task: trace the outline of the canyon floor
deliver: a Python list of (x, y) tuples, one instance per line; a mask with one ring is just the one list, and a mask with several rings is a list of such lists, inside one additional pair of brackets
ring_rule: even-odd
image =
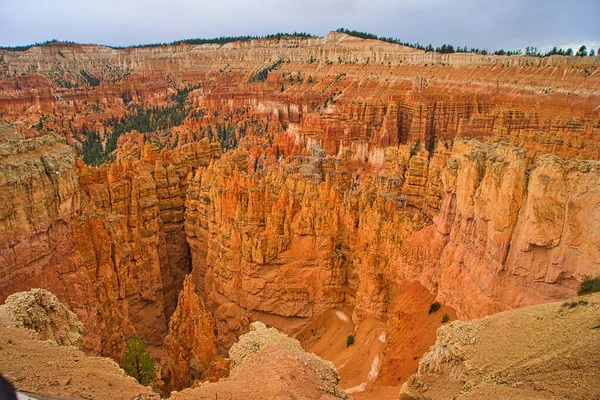
[[(182, 43), (125, 48), (54, 42), (21, 49), (0, 49), (0, 303), (6, 312), (0, 332), (0, 370), (24, 391), (68, 398), (212, 398), (226, 394), (233, 398), (389, 399), (404, 398), (593, 398), (598, 396), (598, 295), (575, 299), (580, 289), (600, 276), (600, 79), (597, 56), (443, 54), (333, 31), (324, 37), (287, 35), (204, 44)], [(158, 366), (152, 389), (140, 386), (120, 369), (132, 333), (141, 337)]]

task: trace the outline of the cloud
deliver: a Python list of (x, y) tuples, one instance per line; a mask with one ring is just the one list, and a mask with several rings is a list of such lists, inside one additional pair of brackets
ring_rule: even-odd
[(278, 32), (305, 31), (321, 35), (340, 27), (366, 31), (411, 42), (430, 43), (436, 46), (446, 43), (462, 46), (486, 48), (514, 48), (554, 46), (563, 43), (600, 43), (600, 30), (596, 20), (600, 12), (600, 2), (596, 0), (574, 0), (569, 2), (558, 0), (375, 0), (210, 0), (52, 0), (0, 0), (0, 45), (21, 45), (52, 38), (117, 45), (172, 41), (185, 38), (239, 35), (261, 35)]

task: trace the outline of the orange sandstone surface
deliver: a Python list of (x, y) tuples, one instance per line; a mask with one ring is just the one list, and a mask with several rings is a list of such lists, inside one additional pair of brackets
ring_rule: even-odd
[[(434, 342), (443, 314), (463, 320), (572, 297), (585, 276), (600, 275), (600, 213), (600, 155), (596, 137), (600, 132), (600, 81), (594, 57), (537, 57), (425, 53), (398, 45), (332, 33), (323, 38), (286, 38), (213, 45), (180, 45), (118, 50), (100, 46), (53, 44), (18, 52), (0, 50), (0, 121), (0, 152), (0, 302), (16, 292), (38, 287), (49, 289), (83, 321), (83, 350), (120, 360), (128, 334), (138, 332), (159, 360), (167, 390), (178, 390), (226, 375), (229, 350), (255, 319), (297, 338), (307, 350), (333, 362), (340, 373), (339, 387), (357, 398), (394, 397), (419, 365), (420, 358)], [(114, 139), (117, 148), (100, 167), (87, 166), (77, 155), (85, 152), (90, 130), (96, 132), (101, 148)], [(138, 121), (151, 110), (151, 122), (114, 137), (119, 121)], [(329, 396), (345, 397), (328, 374)], [(220, 386), (207, 386), (199, 392), (212, 397)], [(429, 303), (440, 301), (442, 310), (429, 315)], [(347, 335), (353, 333), (357, 344), (346, 348)], [(164, 110), (171, 110), (167, 119), (157, 120)]]

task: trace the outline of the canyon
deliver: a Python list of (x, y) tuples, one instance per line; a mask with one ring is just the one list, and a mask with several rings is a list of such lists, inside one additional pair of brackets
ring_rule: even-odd
[[(397, 398), (402, 385), (402, 396), (443, 398), (445, 391), (425, 393), (431, 370), (454, 376), (427, 351), (448, 344), (436, 344), (436, 329), (442, 326), (442, 314), (465, 322), (493, 314), (494, 325), (514, 309), (573, 298), (586, 278), (600, 276), (600, 77), (596, 57), (437, 54), (376, 40), (361, 39), (336, 31), (323, 38), (285, 36), (223, 44), (151, 46), (125, 49), (55, 42), (23, 51), (0, 50), (0, 304), (12, 294), (39, 287), (51, 292), (83, 322), (81, 348), (87, 353), (121, 360), (127, 338), (135, 331), (160, 363), (163, 394), (174, 391), (173, 398), (230, 393), (232, 396), (259, 396), (239, 389), (245, 385), (257, 385), (252, 373), (267, 375), (273, 356), (310, 365), (315, 375), (306, 379), (307, 398)], [(255, 358), (266, 364), (255, 372), (235, 349), (254, 340), (273, 340), (286, 349), (275, 352), (269, 346)], [(438, 343), (460, 327), (459, 320), (438, 330)], [(305, 349), (336, 365), (297, 354), (303, 348), (286, 335), (295, 337)], [(264, 386), (274, 396), (286, 388), (275, 381)], [(299, 371), (300, 365), (281, 361), (289, 371)], [(431, 303), (441, 303), (441, 311), (427, 313)], [(346, 337), (353, 334), (355, 345), (346, 346)], [(576, 311), (597, 309), (597, 304)]]

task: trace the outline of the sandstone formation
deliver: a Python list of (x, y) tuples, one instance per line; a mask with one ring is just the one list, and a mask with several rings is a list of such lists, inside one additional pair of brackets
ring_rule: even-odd
[[(148, 344), (177, 389), (224, 373), (223, 357), (256, 318), (291, 335), (309, 336), (306, 329), (334, 310), (348, 310), (347, 328), (385, 327), (387, 340), (368, 351), (381, 357), (381, 373), (364, 387), (403, 383), (425, 349), (432, 344), (441, 317), (426, 315), (429, 302), (440, 301), (444, 312), (462, 319), (572, 297), (585, 276), (600, 275), (598, 198), (600, 113), (597, 57), (540, 57), (426, 53), (386, 42), (358, 39), (335, 31), (324, 38), (287, 37), (212, 45), (180, 45), (122, 49), (56, 43), (21, 51), (0, 50), (0, 119), (13, 124), (0, 123), (0, 302), (13, 293), (38, 287), (50, 290), (76, 313), (84, 325), (83, 350), (121, 359), (125, 338), (135, 330)], [(344, 382), (365, 382), (347, 375)]]
[[(228, 154), (205, 170), (200, 170), (192, 181), (186, 207), (186, 229), (192, 253), (195, 280), (205, 287), (206, 294), (213, 303), (231, 302), (255, 312), (290, 317), (314, 318), (328, 309), (348, 303), (355, 305), (354, 318), (383, 317), (392, 288), (408, 281), (418, 280), (441, 301), (456, 309), (460, 318), (472, 318), (503, 310), (572, 296), (583, 277), (597, 273), (599, 259), (592, 244), (598, 227), (591, 198), (597, 198), (596, 189), (600, 171), (596, 162), (562, 161), (554, 157), (541, 157), (529, 169), (525, 152), (506, 144), (489, 146), (476, 142), (456, 141), (450, 153), (438, 151), (431, 160), (419, 153), (407, 161), (390, 152), (384, 171), (374, 179), (365, 180), (357, 192), (347, 191), (351, 184), (344, 157), (332, 158), (315, 155), (275, 164), (267, 164), (256, 172), (241, 151)], [(557, 224), (551, 239), (537, 238), (535, 232), (553, 232), (544, 224)], [(428, 212), (437, 215), (429, 226)], [(561, 189), (546, 189), (547, 181)], [(582, 236), (572, 236), (576, 232), (589, 232)]]
[(22, 141), (13, 128), (5, 127), (13, 135), (3, 134), (0, 183), (3, 209), (0, 236), (0, 278), (2, 299), (17, 291), (40, 286), (52, 291), (78, 314), (85, 326), (84, 349), (120, 358), (125, 338), (131, 331), (138, 331), (150, 344), (161, 345), (166, 332), (168, 318), (174, 309), (177, 294), (189, 269), (189, 258), (183, 232), (183, 202), (189, 173), (221, 152), (206, 142), (193, 143), (182, 147), (176, 154), (159, 153), (146, 145), (140, 161), (120, 160), (110, 166), (89, 168), (76, 161), (74, 152), (57, 136), (43, 136)]
[(74, 218), (79, 205), (79, 184), (74, 151), (64, 143), (64, 139), (56, 135), (23, 140), (15, 132), (14, 128), (6, 126), (2, 129), (13, 131), (12, 138), (4, 135), (0, 148), (0, 301), (4, 302), (10, 294), (39, 287), (52, 291), (80, 317), (86, 328), (84, 342), (85, 348), (97, 348), (98, 340), (96, 309), (94, 302), (95, 295), (92, 280), (83, 267), (82, 258), (76, 247), (73, 231)]
[(83, 324), (78, 320), (76, 315), (64, 305), (49, 291), (42, 289), (33, 289), (27, 292), (21, 292), (13, 294), (7, 298), (5, 304), (0, 306), (0, 314), (2, 319), (12, 327), (31, 329), (39, 334), (40, 339), (52, 339), (60, 345), (74, 346), (80, 348), (82, 343)]
[(187, 176), (201, 165), (206, 165), (210, 159), (220, 155), (220, 151), (205, 140), (183, 146), (175, 152), (159, 152), (155, 146), (148, 144), (139, 149), (138, 158), (119, 158), (113, 163), (96, 168), (80, 165), (81, 217), (78, 221), (75, 234), (77, 245), (86, 267), (95, 276), (96, 294), (103, 323), (102, 331), (103, 354), (118, 355), (129, 332), (134, 330), (151, 345), (160, 347), (167, 332), (167, 322), (175, 307), (178, 293), (183, 284), (183, 278), (189, 271), (189, 255), (183, 231), (183, 204), (187, 186)]
[(202, 381), (210, 376), (215, 362), (216, 350), (215, 323), (211, 314), (206, 311), (203, 301), (196, 291), (192, 278), (189, 276), (185, 279), (183, 288), (180, 293), (177, 307), (169, 322), (169, 333), (165, 339), (165, 349), (168, 355), (165, 375), (169, 386), (173, 390), (179, 390), (189, 387), (196, 380)]
[[(434, 219), (434, 224), (412, 236), (403, 246), (393, 264), (398, 272), (418, 279), (444, 302), (457, 310), (459, 318), (473, 318), (515, 307), (520, 307), (572, 296), (583, 277), (597, 275), (599, 255), (594, 247), (595, 233), (599, 228), (594, 204), (600, 171), (600, 164), (595, 161), (563, 161), (553, 156), (540, 157), (528, 169), (524, 152), (513, 147), (501, 144), (488, 147), (475, 142), (456, 141), (442, 177), (445, 193), (440, 212)], [(456, 293), (471, 293), (468, 297)]]
[(215, 383), (207, 383), (195, 388), (172, 394), (171, 400), (200, 399), (214, 399), (215, 397), (256, 399), (260, 398), (269, 399), (289, 398), (308, 399), (352, 399), (336, 385), (340, 379), (333, 364), (303, 350), (299, 342), (259, 322), (254, 322), (250, 332), (241, 336), (239, 342), (233, 345), (229, 353), (232, 366), (230, 376)]
[(485, 398), (492, 399), (509, 398), (532, 399), (546, 399), (551, 397), (577, 399), (597, 398), (600, 394), (598, 385), (600, 361), (598, 319), (600, 308), (600, 295), (595, 294), (560, 302), (508, 311), (465, 323), (457, 321), (438, 329), (436, 344), (422, 358), (418, 371), (402, 388), (399, 399), (430, 399), (447, 398), (468, 399)]

